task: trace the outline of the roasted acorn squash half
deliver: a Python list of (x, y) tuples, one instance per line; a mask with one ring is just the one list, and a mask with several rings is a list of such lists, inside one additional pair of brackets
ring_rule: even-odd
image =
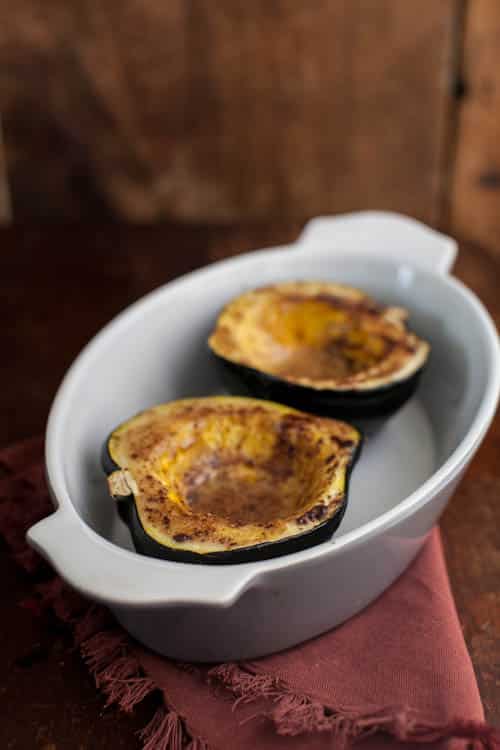
[(286, 406), (253, 399), (234, 397), (209, 397), (175, 401), (146, 410), (115, 429), (106, 441), (103, 462), (111, 495), (117, 500), (122, 517), (129, 526), (137, 552), (156, 557), (195, 563), (236, 563), (273, 557), (299, 550), (329, 539), (339, 524), (346, 506), (349, 474), (360, 448), (360, 433), (346, 423), (299, 412)]
[(359, 289), (327, 282), (297, 281), (267, 286), (247, 292), (229, 302), (220, 314), (209, 340), (209, 346), (220, 365), (226, 382), (232, 391), (280, 402), (314, 413), (347, 419), (384, 417), (396, 411), (414, 393), (429, 353), (429, 345), (406, 328), (407, 310), (397, 307), (383, 307)]

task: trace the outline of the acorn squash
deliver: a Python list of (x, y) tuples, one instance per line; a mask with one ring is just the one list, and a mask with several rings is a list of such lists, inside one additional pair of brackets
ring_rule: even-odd
[(122, 516), (129, 526), (136, 549), (141, 553), (161, 558), (196, 563), (234, 563), (267, 558), (299, 550), (328, 539), (339, 524), (346, 506), (349, 474), (359, 451), (361, 438), (357, 430), (346, 423), (302, 413), (286, 406), (253, 399), (233, 397), (208, 397), (175, 401), (154, 407), (137, 415), (114, 430), (105, 443), (103, 459), (110, 493), (117, 501)]
[(387, 416), (397, 410), (414, 392), (429, 354), (429, 345), (406, 328), (407, 311), (399, 307), (384, 307), (359, 289), (327, 282), (297, 281), (267, 286), (247, 292), (229, 302), (219, 316), (209, 340), (209, 346), (221, 367), (225, 380), (232, 392), (248, 394), (327, 416), (351, 419)]

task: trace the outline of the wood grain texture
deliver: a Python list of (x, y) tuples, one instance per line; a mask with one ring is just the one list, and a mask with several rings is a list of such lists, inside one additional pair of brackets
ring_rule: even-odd
[(466, 17), (463, 67), (464, 89), (459, 112), (458, 134), (451, 195), (451, 216), (452, 230), (473, 241), (490, 247), (500, 254), (500, 16), (498, 2), (494, 0), (470, 0)]
[(11, 219), (11, 209), (9, 187), (8, 185), (6, 159), (3, 138), (1, 117), (0, 120), (0, 224), (5, 224)]
[(0, 100), (3, 104), (15, 218), (110, 216), (142, 221), (171, 217), (188, 221), (222, 221), (294, 217), (366, 207), (396, 209), (434, 222), (438, 219), (455, 16), (458, 0), (403, 3), (392, 0), (318, 0), (311, 2), (254, 0), (190, 1), (112, 0), (106, 4), (57, 0), (41, 4), (32, 0), (0, 1), (6, 21), (0, 28)]
[[(486, 439), (468, 470), (459, 488), (444, 514), (441, 525), (452, 587), (464, 634), (474, 666), (486, 714), (495, 725), (500, 725), (500, 469), (498, 458), (500, 453), (500, 417), (498, 413)], [(500, 259), (495, 253), (463, 242), (454, 274), (476, 293), (487, 307), (500, 331), (500, 300), (498, 294), (498, 280), (500, 276)]]
[[(0, 274), (7, 293), (0, 298), (2, 320), (16, 320), (16, 330), (5, 325), (0, 331), (2, 351), (9, 352), (0, 371), (0, 447), (14, 440), (42, 432), (52, 396), (68, 364), (84, 343), (115, 313), (148, 291), (175, 276), (214, 259), (250, 249), (294, 240), (301, 226), (284, 221), (278, 224), (230, 227), (162, 225), (146, 228), (121, 226), (37, 229), (16, 226), (0, 231)], [(1, 579), (7, 582), (0, 604), (2, 635), (0, 642), (0, 694), (2, 701), (0, 747), (13, 749), (104, 750), (110, 747), (131, 750), (139, 746), (133, 732), (145, 725), (154, 707), (150, 702), (130, 719), (112, 710), (103, 711), (103, 703), (63, 633), (50, 621), (38, 621), (18, 602), (30, 595), (30, 582), (14, 568), (4, 551), (0, 550)], [(441, 524), (451, 581), (463, 630), (477, 675), (488, 720), (500, 726), (500, 555), (498, 531), (500, 524), (500, 421), (498, 417), (445, 513)], [(464, 245), (461, 249), (456, 275), (479, 294), (500, 327), (500, 300), (498, 294), (500, 258), (475, 246)]]

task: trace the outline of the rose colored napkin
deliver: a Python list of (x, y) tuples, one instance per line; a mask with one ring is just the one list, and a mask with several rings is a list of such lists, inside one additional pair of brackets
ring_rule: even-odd
[[(448, 739), (458, 747), (500, 749), (500, 734), (483, 722), (484, 716), (475, 678), (460, 628), (448, 582), (439, 533), (434, 530), (420, 555), (398, 581), (367, 609), (337, 629), (293, 649), (252, 662), (207, 667), (176, 663), (145, 650), (123, 631), (104, 608), (84, 601), (46, 567), (46, 581), (36, 585), (36, 596), (29, 604), (36, 610), (47, 605), (73, 629), (75, 641), (106, 700), (128, 712), (147, 695), (158, 690), (160, 707), (140, 736), (144, 750), (233, 750), (319, 750), (345, 747), (359, 741), (362, 749), (417, 747), (423, 742), (441, 746)], [(20, 565), (39, 576), (44, 564), (24, 542), (25, 529), (52, 510), (44, 482), (41, 439), (14, 446), (0, 453), (0, 530)]]

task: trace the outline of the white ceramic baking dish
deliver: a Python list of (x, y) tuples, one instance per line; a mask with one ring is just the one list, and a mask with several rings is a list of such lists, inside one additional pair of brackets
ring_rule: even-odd
[[(406, 567), (423, 544), (483, 438), (495, 412), (499, 391), (499, 347), (495, 327), (479, 300), (458, 281), (447, 275), (457, 251), (453, 240), (405, 217), (372, 212), (312, 220), (296, 244), (247, 254), (211, 265), (163, 286), (136, 303), (105, 327), (76, 359), (60, 387), (51, 410), (46, 437), (47, 476), (57, 511), (31, 528), (27, 539), (73, 587), (92, 599), (107, 604), (126, 629), (152, 649), (183, 660), (214, 661), (255, 657), (290, 646), (339, 624), (374, 600)], [(222, 391), (205, 343), (221, 305), (243, 291), (272, 281), (303, 278), (336, 280), (364, 288), (380, 300), (405, 306), (411, 311), (410, 327), (432, 344), (432, 355), (417, 395), (374, 436), (368, 439), (353, 474), (347, 512), (333, 540), (289, 556), (239, 565), (208, 566), (162, 561), (135, 554), (129, 534), (108, 495), (100, 460), (102, 442), (113, 427), (144, 407), (181, 397)]]

